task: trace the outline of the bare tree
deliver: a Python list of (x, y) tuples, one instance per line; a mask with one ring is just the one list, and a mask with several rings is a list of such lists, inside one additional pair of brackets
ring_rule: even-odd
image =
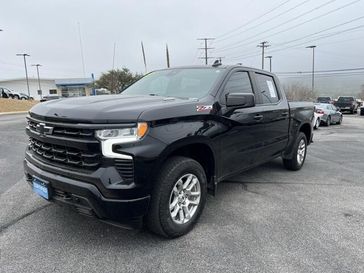
[(288, 100), (311, 101), (315, 101), (315, 100), (317, 96), (316, 92), (314, 92), (308, 87), (300, 83), (295, 83), (285, 84), (284, 87), (285, 92)]
[(363, 100), (364, 100), (364, 83), (361, 87), (361, 91), (358, 93), (357, 98)]

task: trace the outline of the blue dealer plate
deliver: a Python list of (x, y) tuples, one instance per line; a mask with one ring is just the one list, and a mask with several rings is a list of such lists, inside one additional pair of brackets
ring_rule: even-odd
[(34, 178), (32, 183), (33, 185), (33, 191), (42, 197), (48, 200), (49, 200), (50, 196), (49, 197), (49, 192), (48, 185), (44, 182), (38, 179), (39, 178)]

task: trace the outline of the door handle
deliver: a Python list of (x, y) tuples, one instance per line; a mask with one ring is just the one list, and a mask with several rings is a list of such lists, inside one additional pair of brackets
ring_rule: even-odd
[(258, 114), (254, 116), (254, 119), (259, 121), (260, 120), (264, 119), (263, 118), (263, 115), (259, 114)]
[(286, 115), (287, 117), (289, 113), (287, 112), (284, 112), (280, 115), (285, 117)]

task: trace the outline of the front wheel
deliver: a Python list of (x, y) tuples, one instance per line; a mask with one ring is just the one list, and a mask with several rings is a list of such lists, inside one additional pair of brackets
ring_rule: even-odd
[(189, 232), (193, 227), (202, 213), (206, 201), (207, 187), (207, 179), (203, 167), (196, 161), (190, 158), (177, 156), (168, 159), (161, 171), (155, 183), (151, 199), (150, 209), (146, 218), (147, 225), (151, 231), (168, 238), (173, 238), (181, 236)]
[(301, 169), (304, 163), (306, 158), (307, 146), (307, 139), (305, 134), (301, 132), (300, 132), (296, 141), (293, 148), (293, 155), (291, 159), (283, 159), (283, 163), (286, 168), (290, 170), (296, 171)]

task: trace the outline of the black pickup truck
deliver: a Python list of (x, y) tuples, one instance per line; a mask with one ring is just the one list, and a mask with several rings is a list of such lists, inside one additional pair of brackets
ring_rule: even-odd
[(339, 108), (341, 112), (347, 111), (351, 113), (352, 114), (356, 113), (358, 109), (358, 103), (355, 97), (349, 96), (340, 96), (334, 104), (337, 108)]
[(275, 75), (265, 71), (239, 66), (186, 67), (160, 70), (148, 74), (118, 95), (95, 96), (56, 100), (36, 105), (29, 111), (27, 131), (29, 141), (24, 162), (26, 178), (33, 190), (46, 199), (68, 205), (80, 213), (96, 217), (109, 223), (139, 227), (144, 223), (154, 232), (169, 238), (181, 236), (191, 230), (201, 214), (205, 204), (207, 192), (214, 194), (220, 181), (281, 156), (285, 167), (291, 170), (299, 170), (305, 162), (307, 148), (312, 138), (313, 103), (300, 102), (289, 103)]

